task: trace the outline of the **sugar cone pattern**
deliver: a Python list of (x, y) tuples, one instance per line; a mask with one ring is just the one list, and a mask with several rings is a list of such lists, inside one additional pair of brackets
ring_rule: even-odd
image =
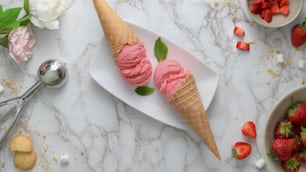
[(114, 11), (107, 3), (105, 0), (93, 0), (102, 27), (106, 38), (112, 53), (113, 58), (115, 59), (121, 51), (125, 44), (134, 44), (138, 42), (139, 42), (139, 40), (129, 27)]
[(202, 103), (201, 98), (198, 92), (194, 78), (192, 74), (185, 79), (180, 87), (172, 97), (170, 98), (170, 102), (181, 115), (188, 124), (196, 133), (215, 155), (219, 159), (221, 159), (217, 146), (215, 142), (213, 133), (212, 132)]

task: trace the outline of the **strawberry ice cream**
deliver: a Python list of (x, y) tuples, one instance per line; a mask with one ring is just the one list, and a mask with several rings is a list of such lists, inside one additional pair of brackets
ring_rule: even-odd
[(152, 72), (152, 66), (146, 54), (146, 50), (144, 46), (141, 42), (138, 42), (138, 43), (130, 45), (131, 44), (126, 44), (118, 55), (115, 61), (119, 69), (121, 74), (125, 80), (126, 80), (131, 84), (137, 86), (141, 86), (146, 84), (150, 79)]
[(169, 59), (167, 59), (158, 63), (158, 64), (155, 69), (154, 74), (154, 80), (155, 84), (159, 89), (166, 97), (169, 100), (180, 86), (183, 80), (184, 81), (190, 74), (190, 72), (184, 69), (177, 61)]

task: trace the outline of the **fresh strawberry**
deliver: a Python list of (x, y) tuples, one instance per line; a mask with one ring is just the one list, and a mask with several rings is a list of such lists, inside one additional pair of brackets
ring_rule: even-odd
[(302, 162), (306, 163), (306, 147), (303, 147), (301, 151), (298, 153), (299, 157)]
[(236, 45), (236, 49), (237, 48), (241, 50), (248, 51), (250, 50), (250, 44), (246, 42), (240, 41), (238, 41)]
[(294, 139), (276, 139), (272, 141), (271, 146), (271, 151), (269, 152), (269, 156), (274, 159), (277, 159), (283, 161), (288, 159), (291, 155), (293, 151), (295, 142)]
[(298, 155), (296, 154), (293, 155), (288, 159), (284, 161), (281, 162), (281, 165), (285, 172), (296, 172), (300, 169), (301, 165), (301, 161)]
[(298, 152), (303, 148), (303, 144), (301, 140), (299, 135), (295, 135), (293, 138), (295, 142), (294, 141), (294, 145), (293, 152)]
[(250, 144), (245, 142), (236, 142), (232, 148), (232, 155), (238, 159), (240, 160), (244, 159), (249, 155), (250, 155), (252, 148)]
[(299, 128), (301, 128), (300, 137), (300, 139), (303, 145), (306, 147), (306, 128), (302, 126)]
[(292, 135), (294, 135), (293, 129), (293, 125), (292, 122), (287, 119), (279, 121), (274, 129), (274, 137), (277, 138), (287, 139), (292, 137)]
[(244, 36), (245, 34), (245, 32), (243, 28), (236, 26), (235, 26), (233, 31), (235, 35), (240, 36)]
[(256, 138), (257, 136), (256, 130), (256, 126), (254, 122), (252, 121), (248, 121), (242, 126), (241, 130), (244, 136), (245, 135), (247, 137), (252, 138)]
[(296, 47), (300, 47), (306, 40), (306, 32), (305, 21), (301, 24), (296, 25), (292, 28), (291, 33), (291, 41), (293, 46)]
[(291, 105), (287, 111), (288, 114), (287, 115), (288, 119), (294, 123), (300, 125), (306, 125), (306, 104), (302, 103), (295, 103)]
[(280, 9), (280, 11), (284, 16), (288, 16), (289, 14), (289, 5), (284, 5), (286, 6), (282, 6)]

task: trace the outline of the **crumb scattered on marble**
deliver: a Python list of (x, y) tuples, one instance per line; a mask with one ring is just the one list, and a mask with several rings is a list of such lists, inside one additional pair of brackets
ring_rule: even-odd
[(217, 6), (219, 5), (219, 0), (214, 0), (214, 5)]
[(44, 144), (43, 146), (44, 152), (48, 151), (49, 147), (47, 144)]
[(48, 137), (45, 135), (42, 136), (44, 140), (45, 139)]
[(59, 159), (57, 155), (53, 155), (52, 158), (57, 164)]
[(281, 75), (273, 70), (274, 69), (269, 68), (268, 70), (267, 68), (267, 72), (273, 76), (273, 77), (277, 77)]
[(1, 168), (5, 168), (5, 164), (4, 161), (1, 165)]
[(259, 159), (259, 160), (255, 162), (255, 164), (258, 169), (262, 169), (265, 165), (265, 161), (263, 159)]
[(252, 39), (247, 42), (250, 44), (254, 44), (256, 42)]
[(301, 78), (301, 84), (304, 85), (305, 85), (305, 79), (303, 78)]
[(0, 81), (3, 86), (4, 87), (10, 90), (10, 94), (13, 95), (15, 95), (19, 93), (20, 89), (20, 87), (19, 87), (14, 83), (6, 79), (2, 78), (1, 81)]

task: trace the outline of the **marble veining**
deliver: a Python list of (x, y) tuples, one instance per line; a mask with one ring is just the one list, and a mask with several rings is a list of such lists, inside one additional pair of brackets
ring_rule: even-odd
[[(100, 45), (103, 34), (91, 0), (74, 0), (69, 8), (60, 19), (60, 29), (55, 31), (33, 28), (38, 42), (34, 50), (34, 57), (26, 63), (18, 64), (8, 57), (8, 49), (0, 48), (0, 84), (10, 83), (11, 87), (5, 86), (5, 92), (0, 95), (1, 100), (9, 97), (19, 95), (35, 82), (37, 68), (42, 61), (51, 58), (59, 58), (66, 62), (69, 72), (69, 80), (66, 86), (60, 89), (53, 89), (43, 88), (33, 96), (24, 109), (22, 118), (18, 122), (10, 138), (16, 133), (21, 132), (31, 135), (35, 149), (38, 153), (39, 157), (33, 172), (50, 171), (90, 171), (113, 172), (119, 171), (178, 172), (223, 172), (252, 172), (259, 171), (255, 166), (255, 162), (262, 157), (262, 133), (266, 116), (273, 105), (279, 98), (292, 89), (302, 86), (305, 78), (305, 70), (298, 69), (297, 64), (298, 59), (305, 59), (305, 46), (295, 50), (290, 43), (290, 31), (293, 25), (302, 21), (306, 13), (306, 9), (291, 25), (278, 29), (263, 28), (253, 22), (247, 14), (245, 0), (194, 0), (190, 1), (176, 0), (161, 0), (157, 1), (143, 0), (108, 0), (109, 3), (122, 18), (150, 30), (182, 47), (207, 64), (217, 72), (220, 78), (218, 87), (213, 101), (207, 110), (208, 116), (223, 160), (218, 161), (208, 149), (192, 131), (183, 131), (164, 124), (139, 112), (110, 94), (93, 81), (89, 74), (89, 65)], [(239, 140), (251, 142), (253, 148), (251, 156), (241, 162), (231, 157), (231, 148), (234, 143)], [(0, 152), (0, 172), (17, 171), (13, 164), (13, 154), (6, 149), (7, 143)], [(258, 138), (254, 140), (247, 139), (240, 133), (240, 128), (246, 120), (252, 120), (256, 122), (258, 129)], [(243, 52), (236, 49), (235, 45), (238, 40), (252, 41), (250, 52)], [(244, 38), (237, 38), (232, 32), (235, 25), (245, 28), (246, 34)], [(53, 158), (65, 153), (70, 155), (69, 164), (62, 164)], [(285, 65), (276, 65), (276, 51), (283, 53), (285, 58)], [(23, 4), (21, 0), (2, 1), (4, 8)], [(260, 171), (269, 171), (265, 169)]]

